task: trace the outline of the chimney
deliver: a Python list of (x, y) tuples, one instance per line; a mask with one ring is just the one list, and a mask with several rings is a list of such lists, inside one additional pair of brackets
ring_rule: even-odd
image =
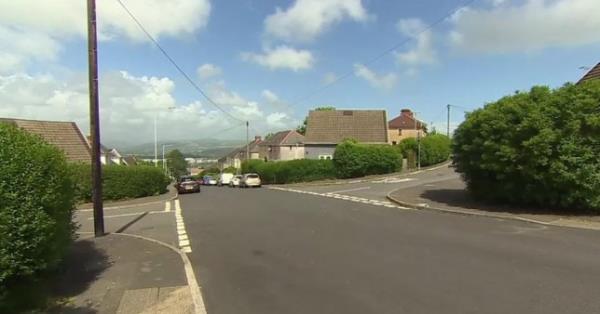
[(255, 142), (260, 141), (261, 141), (261, 136), (255, 136), (255, 141), (254, 139)]
[(407, 116), (411, 118), (415, 117), (414, 116), (413, 113), (410, 109), (402, 109), (401, 111), (401, 115), (403, 116)]

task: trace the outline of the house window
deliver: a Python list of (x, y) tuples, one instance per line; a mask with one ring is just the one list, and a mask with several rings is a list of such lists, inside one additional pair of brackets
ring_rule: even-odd
[(332, 159), (332, 155), (320, 155), (317, 157), (321, 160), (330, 160)]
[(289, 150), (291, 151), (293, 147), (291, 146), (289, 146)]
[(397, 145), (397, 142), (396, 141), (392, 141), (392, 145)]
[(398, 132), (398, 133), (401, 137), (402, 133), (402, 129), (399, 129)]

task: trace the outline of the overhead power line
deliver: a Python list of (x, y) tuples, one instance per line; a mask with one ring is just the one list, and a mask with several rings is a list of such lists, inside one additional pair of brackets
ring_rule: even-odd
[(133, 20), (148, 38), (161, 52), (168, 60), (186, 80), (196, 90), (210, 103), (222, 112), (233, 119), (239, 121), (246, 121), (236, 117), (224, 109), (207, 95), (189, 76), (174, 60), (158, 42), (153, 37), (121, 0), (116, 0), (120, 5)]
[[(355, 71), (351, 70), (336, 78), (330, 82), (310, 93), (297, 99), (297, 100), (291, 103), (298, 104), (320, 93), (341, 81), (353, 75)], [(454, 9), (446, 13), (446, 14), (415, 34), (416, 37), (432, 29), (436, 26), (444, 21), (449, 17), (453, 15), (462, 9), (472, 4), (478, 0), (467, 0), (461, 5)], [(388, 54), (403, 46), (414, 39), (412, 37), (404, 40), (394, 45), (377, 55), (363, 63), (362, 64), (366, 66), (372, 64), (376, 62)]]

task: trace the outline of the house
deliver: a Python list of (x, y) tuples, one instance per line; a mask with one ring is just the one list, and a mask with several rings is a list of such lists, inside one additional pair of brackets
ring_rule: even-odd
[(241, 163), (246, 160), (247, 146), (248, 150), (250, 159), (261, 159), (259, 145), (262, 141), (261, 136), (255, 136), (255, 139), (247, 145), (245, 145), (242, 147), (235, 149), (231, 152), (217, 161), (218, 167), (222, 169), (230, 167), (241, 168)]
[(274, 134), (264, 141), (259, 144), (260, 150), (260, 155), (266, 160), (278, 161), (279, 160), (287, 160), (304, 159), (305, 152), (304, 147), (304, 136), (294, 130), (288, 130), (284, 131), (281, 131)]
[(337, 144), (341, 142), (345, 139), (352, 138), (362, 143), (373, 144), (388, 144), (388, 136), (387, 119), (385, 110), (343, 110), (321, 111), (314, 110), (309, 112), (304, 147), (306, 159), (331, 159), (335, 150)]
[(578, 82), (579, 83), (590, 80), (595, 79), (600, 79), (600, 63), (599, 63), (594, 67), (581, 78)]
[(395, 145), (399, 143), (404, 139), (408, 138), (412, 138), (423, 137), (426, 132), (426, 126), (423, 122), (416, 119), (413, 112), (409, 109), (402, 109), (400, 115), (393, 119), (389, 121), (388, 126), (388, 140), (390, 144)]
[(24, 130), (29, 133), (38, 135), (50, 144), (55, 146), (64, 152), (66, 157), (67, 161), (72, 162), (91, 163), (91, 153), (90, 148), (84, 136), (78, 127), (74, 122), (31, 120), (4, 118), (0, 118), (0, 122), (9, 123), (14, 125)]
[(134, 166), (138, 164), (138, 161), (136, 157), (132, 155), (130, 155), (122, 158), (122, 161), (124, 165), (130, 166)]
[[(129, 165), (123, 161), (123, 156), (119, 153), (117, 149), (115, 148), (110, 149), (105, 146), (101, 144), (100, 147), (100, 161), (102, 165), (108, 165), (112, 164), (123, 165)], [(91, 150), (91, 145), (92, 139), (90, 134), (86, 138), (88, 144)]]

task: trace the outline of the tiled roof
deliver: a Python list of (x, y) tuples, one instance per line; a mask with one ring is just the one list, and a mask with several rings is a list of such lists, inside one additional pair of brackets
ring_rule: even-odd
[(334, 110), (332, 111), (310, 111), (307, 124), (305, 143), (329, 143), (336, 144), (347, 138), (352, 138), (364, 143), (387, 143), (387, 125), (386, 112), (383, 110)]
[(14, 119), (2, 118), (0, 121), (9, 122), (30, 133), (39, 135), (46, 141), (62, 150), (65, 154), (69, 162), (80, 162), (89, 163), (91, 160), (91, 154), (90, 149), (86, 140), (77, 126), (74, 122), (44, 121)]
[(580, 79), (578, 83), (582, 83), (581, 82), (593, 79), (600, 79), (600, 63), (597, 64), (597, 65), (588, 72)]
[[(239, 157), (239, 158), (243, 159), (245, 158), (246, 150), (246, 145), (242, 146), (233, 150), (222, 158), (221, 159), (228, 157), (231, 158)], [(255, 140), (249, 143), (249, 152), (252, 153), (258, 153), (259, 151), (259, 144), (263, 142), (259, 138), (255, 138)]]
[(393, 119), (389, 121), (388, 126), (389, 129), (393, 129), (414, 130), (415, 128), (415, 123), (419, 129), (423, 128), (424, 124), (423, 122), (416, 119), (411, 111), (407, 109), (403, 109), (400, 115)]
[(289, 145), (293, 145), (300, 144), (304, 142), (304, 136), (293, 130), (288, 130), (282, 131), (276, 133), (260, 144), (260, 146), (274, 146)]

